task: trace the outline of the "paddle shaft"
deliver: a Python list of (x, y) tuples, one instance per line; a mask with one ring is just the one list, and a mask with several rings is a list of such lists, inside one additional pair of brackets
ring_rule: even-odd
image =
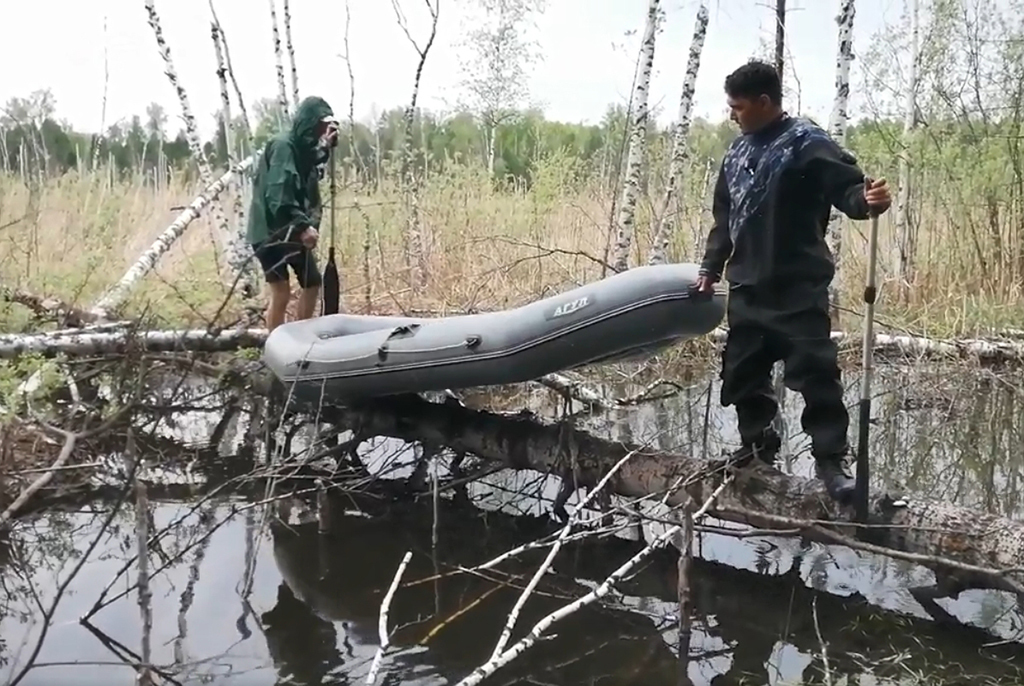
[(330, 253), (330, 258), (333, 262), (333, 255), (335, 244), (335, 219), (336, 181), (335, 172), (336, 166), (335, 162), (336, 158), (336, 149), (332, 149), (330, 155), (329, 163), (330, 185), (330, 243), (329, 247)]
[[(869, 253), (866, 280), (863, 298), (865, 309), (862, 351), (862, 365), (861, 392), (859, 404), (858, 443), (856, 466), (855, 515), (858, 523), (866, 523), (869, 509), (869, 481), (870, 473), (868, 444), (871, 416), (874, 338), (874, 316), (877, 293), (876, 282), (878, 230), (879, 215), (872, 209), (868, 249)], [(870, 183), (870, 179), (865, 178), (865, 187)]]

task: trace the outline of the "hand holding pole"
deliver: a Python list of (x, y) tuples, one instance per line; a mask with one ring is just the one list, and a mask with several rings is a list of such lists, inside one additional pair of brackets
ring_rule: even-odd
[[(855, 515), (857, 522), (863, 524), (867, 522), (869, 510), (869, 486), (870, 472), (868, 442), (871, 419), (871, 398), (873, 374), (874, 328), (874, 315), (877, 292), (876, 283), (878, 232), (879, 213), (877, 209), (869, 206), (871, 225), (868, 244), (868, 257), (867, 272), (863, 298), (865, 306), (862, 348), (862, 364), (861, 393), (859, 407), (858, 444), (856, 466)], [(865, 176), (865, 191), (871, 186), (872, 180)]]

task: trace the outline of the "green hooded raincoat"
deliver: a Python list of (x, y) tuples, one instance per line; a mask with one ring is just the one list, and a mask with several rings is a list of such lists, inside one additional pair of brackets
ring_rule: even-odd
[(273, 236), (277, 240), (295, 240), (293, 231), (319, 227), (321, 208), (319, 189), (319, 177), (316, 169), (318, 151), (317, 124), (324, 116), (333, 116), (333, 111), (326, 101), (319, 97), (309, 96), (301, 102), (295, 114), (290, 130), (277, 135), (268, 141), (254, 176), (253, 190), (247, 229), (247, 241), (255, 247)]

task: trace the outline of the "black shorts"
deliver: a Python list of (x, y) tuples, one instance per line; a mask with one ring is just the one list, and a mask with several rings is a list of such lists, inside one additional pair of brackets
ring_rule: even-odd
[(315, 254), (309, 249), (299, 242), (280, 241), (273, 237), (262, 243), (252, 247), (264, 273), (265, 279), (268, 283), (285, 282), (289, 280), (288, 267), (293, 271), (301, 288), (319, 287), (322, 283), (322, 276), (319, 270)]

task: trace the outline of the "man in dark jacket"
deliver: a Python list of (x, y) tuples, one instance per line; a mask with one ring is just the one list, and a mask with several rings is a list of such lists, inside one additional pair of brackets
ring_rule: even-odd
[(729, 290), (727, 313), (729, 329), (722, 361), (721, 404), (735, 405), (742, 445), (732, 458), (741, 466), (756, 457), (772, 465), (782, 442), (771, 425), (778, 408), (770, 378), (774, 361), (785, 360), (785, 384), (805, 398), (802, 426), (811, 438), (817, 474), (835, 500), (848, 503), (855, 484), (845, 463), (849, 452), (847, 435), (849, 419), (844, 400), (835, 344), (830, 337), (828, 286), (835, 273), (833, 258), (824, 237), (832, 206), (854, 220), (887, 211), (892, 201), (885, 180), (867, 181), (853, 156), (834, 142), (821, 128), (806, 120), (788, 116), (783, 110), (780, 78), (772, 66), (753, 60), (726, 77), (725, 88), (732, 119), (740, 126), (741, 135), (731, 144), (722, 162), (713, 198), (713, 226), (708, 236), (697, 288), (709, 292), (721, 277), (727, 259)]
[(284, 321), (286, 309), (291, 296), (288, 269), (293, 271), (301, 289), (297, 311), (297, 319), (308, 319), (314, 314), (322, 279), (313, 250), (317, 242), (321, 210), (318, 165), (322, 165), (338, 142), (338, 124), (328, 103), (320, 97), (310, 96), (300, 102), (289, 130), (268, 141), (255, 173), (246, 237), (260, 263), (270, 290), (270, 300), (266, 315), (266, 327), (271, 331)]

